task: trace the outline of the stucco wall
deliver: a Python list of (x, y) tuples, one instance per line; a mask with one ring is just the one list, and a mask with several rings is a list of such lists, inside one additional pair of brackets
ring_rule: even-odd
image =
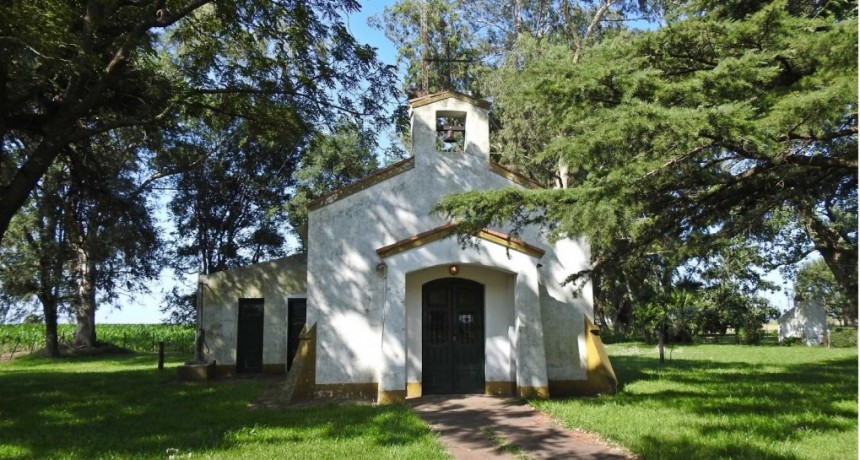
[(287, 302), (290, 297), (304, 297), (306, 289), (306, 255), (300, 254), (200, 277), (200, 285), (204, 307), (199, 322), (206, 332), (206, 340), (209, 350), (205, 351), (207, 359), (215, 359), (219, 365), (236, 364), (236, 353), (238, 314), (238, 302), (240, 298), (264, 298), (263, 364), (286, 364), (287, 314)]
[(574, 285), (564, 286), (560, 283), (569, 275), (585, 269), (590, 257), (587, 245), (571, 240), (561, 240), (555, 244), (553, 250), (547, 252), (541, 259), (540, 282), (539, 284), (548, 380), (578, 380), (586, 378), (586, 342), (583, 315), (587, 316), (593, 323), (593, 305), (591, 285), (589, 281), (581, 292), (575, 294)]
[[(489, 164), (489, 140), (486, 111), (458, 99), (449, 99), (413, 110), (413, 144), (415, 168), (310, 212), (309, 219), (308, 272), (308, 324), (317, 324), (317, 384), (379, 382), (383, 345), (382, 328), (385, 299), (393, 286), (411, 293), (404, 280), (393, 280), (386, 277), (377, 249), (447, 223), (445, 218), (431, 213), (431, 208), (444, 196), (461, 191), (496, 189), (518, 185), (491, 171)], [(581, 242), (569, 241), (559, 246), (559, 252), (546, 242), (538, 228), (529, 228), (520, 234), (519, 238), (546, 250), (544, 266), (540, 278), (547, 294), (539, 307), (547, 312), (539, 321), (553, 339), (568, 341), (569, 345), (555, 347), (546, 357), (551, 360), (551, 378), (574, 378), (584, 375), (583, 314), (591, 315), (591, 294), (589, 285), (582, 296), (574, 299), (569, 288), (558, 287), (566, 276), (588, 265), (588, 249)], [(466, 112), (466, 152), (436, 152), (435, 117), (440, 113)], [(501, 366), (488, 369), (487, 378), (509, 376), (515, 370)], [(410, 355), (410, 379), (416, 375), (414, 355)], [(450, 262), (465, 262), (455, 254)], [(506, 257), (504, 249), (494, 252)], [(453, 241), (452, 251), (460, 247)]]
[[(435, 153), (435, 131), (428, 128), (417, 132), (416, 147), (428, 142), (432, 150), (414, 148), (416, 163), (415, 168), (355, 194), (310, 212), (308, 256), (308, 323), (318, 323), (317, 384), (376, 382), (380, 355), (383, 293), (383, 280), (375, 268), (381, 261), (375, 252), (377, 248), (447, 223), (442, 217), (431, 214), (431, 207), (444, 195), (470, 189), (490, 189), (513, 185), (510, 181), (490, 172), (485, 157), (471, 153)], [(461, 101), (445, 104), (446, 110), (468, 110), (467, 125), (477, 118), (475, 108)], [(423, 120), (429, 123), (434, 115), (432, 111)], [(467, 129), (467, 145), (471, 138)]]

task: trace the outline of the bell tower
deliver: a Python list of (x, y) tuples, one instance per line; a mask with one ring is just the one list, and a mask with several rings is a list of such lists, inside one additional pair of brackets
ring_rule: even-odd
[(463, 94), (451, 91), (445, 91), (410, 100), (411, 116), (412, 152), (417, 164), (431, 162), (439, 155), (468, 155), (479, 158), (488, 163), (490, 158), (489, 129), (489, 103)]

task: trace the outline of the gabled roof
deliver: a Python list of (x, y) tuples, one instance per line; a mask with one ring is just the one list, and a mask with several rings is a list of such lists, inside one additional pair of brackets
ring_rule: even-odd
[(490, 161), (490, 167), (491, 171), (517, 184), (527, 188), (538, 189), (546, 188), (543, 185), (514, 170), (508, 168), (494, 161)]
[(436, 102), (451, 98), (457, 99), (487, 110), (490, 110), (490, 103), (484, 100), (478, 99), (468, 95), (453, 91), (447, 90), (419, 97), (409, 100), (410, 108), (416, 108)]
[[(411, 157), (379, 170), (353, 183), (325, 194), (309, 202), (307, 210), (315, 210), (342, 199), (414, 168), (415, 164), (415, 158)], [(494, 173), (506, 178), (512, 182), (527, 188), (546, 188), (542, 185), (522, 174), (494, 162), (490, 161), (490, 170)]]
[(308, 210), (315, 210), (342, 199), (414, 168), (415, 164), (415, 158), (411, 157), (379, 170), (353, 183), (325, 194), (318, 198), (308, 203)]
[[(441, 226), (418, 234), (377, 249), (376, 251), (379, 256), (384, 258), (419, 247), (455, 234), (455, 223), (449, 223)], [(546, 252), (542, 249), (518, 239), (491, 229), (485, 228), (480, 230), (476, 237), (498, 244), (507, 248), (513, 250), (538, 258), (542, 257)]]
[(201, 274), (200, 280), (218, 280), (237, 276), (242, 277), (255, 272), (260, 273), (276, 271), (288, 271), (292, 270), (304, 272), (307, 268), (307, 253), (298, 253), (295, 254), (252, 264), (211, 273), (207, 275)]

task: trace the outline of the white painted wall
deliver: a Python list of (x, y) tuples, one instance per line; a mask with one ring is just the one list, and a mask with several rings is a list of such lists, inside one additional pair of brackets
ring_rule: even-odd
[[(457, 192), (518, 186), (489, 169), (489, 139), (486, 110), (457, 99), (446, 100), (413, 109), (413, 149), (415, 168), (316, 210), (310, 211), (308, 257), (308, 322), (317, 324), (317, 384), (378, 382), (389, 381), (398, 389), (404, 388), (408, 373), (411, 380), (418, 368), (414, 362), (414, 344), (407, 344), (407, 328), (415, 327), (406, 311), (406, 300), (412, 293), (410, 273), (437, 264), (453, 262), (500, 268), (516, 273), (518, 282), (514, 297), (533, 298), (530, 312), (521, 309), (507, 325), (522, 326), (529, 341), (564, 340), (569, 344), (554, 347), (546, 353), (546, 364), (542, 345), (538, 356), (529, 356), (527, 347), (513, 360), (522, 366), (498, 364), (488, 369), (487, 377), (509, 379), (511, 372), (519, 372), (524, 384), (537, 386), (546, 384), (547, 374), (552, 378), (584, 378), (585, 353), (582, 314), (592, 315), (590, 285), (580, 297), (574, 299), (569, 288), (561, 288), (560, 283), (570, 273), (586, 267), (589, 259), (587, 246), (577, 241), (567, 241), (554, 246), (549, 244), (537, 228), (528, 229), (519, 236), (526, 242), (540, 246), (547, 251), (541, 262), (545, 266), (539, 271), (530, 257), (488, 242), (480, 243), (486, 258), (473, 257), (451, 238), (394, 256), (404, 268), (410, 257), (422, 263), (409, 269), (381, 271), (376, 268), (382, 261), (376, 253), (376, 249), (448, 223), (442, 217), (431, 213), (432, 207), (444, 196)], [(437, 152), (435, 148), (435, 119), (438, 112), (466, 112), (466, 153)], [(509, 355), (501, 338), (493, 341), (501, 362)], [(523, 256), (529, 265), (516, 265), (511, 261)], [(399, 314), (390, 299), (401, 299)], [(512, 287), (505, 285), (505, 292), (510, 293)], [(381, 334), (385, 321), (386, 337)], [(407, 354), (411, 364), (407, 371)]]
[(201, 276), (199, 281), (204, 309), (200, 318), (200, 325), (206, 332), (208, 351), (204, 348), (206, 360), (216, 360), (217, 364), (236, 364), (236, 354), (238, 315), (238, 302), (240, 298), (264, 298), (264, 337), (263, 364), (277, 364), (286, 363), (287, 310), (287, 298), (303, 296), (306, 290), (306, 257), (301, 254), (262, 263), (216, 273), (206, 276)]
[(826, 341), (828, 331), (826, 311), (820, 301), (816, 299), (798, 301), (795, 307), (787, 311), (778, 319), (779, 329), (779, 341), (791, 337), (801, 338), (804, 344), (811, 346), (820, 345)]
[(593, 322), (593, 303), (591, 283), (589, 281), (581, 292), (576, 294), (573, 286), (563, 286), (561, 282), (569, 275), (585, 269), (590, 258), (589, 246), (583, 242), (571, 240), (560, 240), (541, 259), (540, 281), (539, 285), (548, 380), (580, 380), (586, 378), (586, 350), (584, 314)]

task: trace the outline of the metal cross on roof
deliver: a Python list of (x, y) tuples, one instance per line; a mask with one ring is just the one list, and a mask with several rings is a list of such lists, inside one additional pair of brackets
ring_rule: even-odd
[(452, 68), (455, 63), (465, 64), (463, 71), (465, 87), (468, 86), (469, 80), (468, 65), (472, 63), (473, 59), (458, 59), (452, 58), (450, 45), (447, 39), (447, 25), (444, 20), (441, 20), (439, 25), (443, 36), (443, 40), (445, 47), (443, 57), (428, 57), (429, 45), (427, 35), (426, 19), (424, 10), (422, 8), (422, 25), (421, 36), (423, 49), (422, 54), (422, 93), (425, 95), (429, 93), (429, 76), (428, 63), (432, 63), (441, 64), (443, 74), (446, 85), (444, 89), (455, 90), (452, 74)]

